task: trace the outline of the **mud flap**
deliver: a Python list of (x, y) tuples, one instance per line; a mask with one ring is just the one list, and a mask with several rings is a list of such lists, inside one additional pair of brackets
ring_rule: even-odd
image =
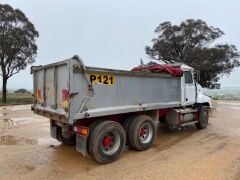
[(57, 139), (57, 126), (52, 126), (50, 122), (50, 131), (51, 137)]
[(79, 135), (80, 134), (76, 134), (76, 150), (81, 153), (84, 157), (87, 155), (87, 137)]

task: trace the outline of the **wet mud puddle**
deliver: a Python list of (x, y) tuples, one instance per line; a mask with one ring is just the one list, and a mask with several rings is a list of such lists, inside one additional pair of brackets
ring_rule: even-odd
[(42, 120), (41, 118), (31, 117), (10, 117), (12, 116), (12, 112), (26, 110), (30, 109), (29, 108), (29, 106), (20, 106), (14, 107), (6, 107), (0, 108), (0, 145), (16, 145), (20, 144), (31, 145), (41, 144), (39, 145), (48, 144), (51, 142), (51, 138), (29, 138), (16, 136), (9, 134), (10, 131), (14, 129), (15, 132), (19, 126), (23, 126), (26, 124), (33, 124), (39, 122), (43, 121)]

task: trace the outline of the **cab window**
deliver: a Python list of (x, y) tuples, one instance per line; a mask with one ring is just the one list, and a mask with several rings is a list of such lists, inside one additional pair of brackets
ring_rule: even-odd
[(184, 71), (185, 83), (186, 84), (192, 84), (193, 82), (192, 74), (191, 71), (186, 71), (185, 73)]

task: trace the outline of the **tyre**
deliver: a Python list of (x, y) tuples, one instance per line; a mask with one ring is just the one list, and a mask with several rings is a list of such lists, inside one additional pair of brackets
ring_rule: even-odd
[(97, 120), (93, 122), (88, 126), (90, 131), (90, 132), (100, 123), (104, 121), (102, 120)]
[[(88, 126), (89, 128), (90, 134), (96, 126), (100, 123), (104, 121), (102, 120), (98, 120), (93, 122)], [(89, 145), (91, 134), (88, 136), (88, 139), (87, 144), (88, 142), (87, 146), (88, 146), (87, 150), (90, 155), (89, 149)]]
[(76, 143), (76, 135), (71, 132), (63, 133), (62, 128), (63, 127), (57, 126), (57, 140), (61, 142), (66, 145), (75, 145)]
[(156, 137), (156, 130), (153, 119), (149, 116), (145, 115), (139, 115), (133, 120), (129, 126), (128, 137), (129, 143), (130, 145), (133, 149), (141, 151), (149, 149), (152, 145)]
[(126, 144), (129, 145), (129, 142), (128, 135), (130, 123), (133, 122), (131, 121), (137, 117), (133, 115), (134, 116), (130, 116), (125, 119), (123, 123), (123, 127), (125, 131), (126, 137)]
[(203, 129), (207, 127), (208, 123), (209, 115), (208, 111), (208, 107), (205, 107), (203, 106), (199, 108), (199, 112), (200, 112), (199, 114), (198, 123), (195, 124), (196, 128), (201, 129)]
[(117, 160), (121, 155), (124, 149), (126, 141), (126, 137), (125, 132), (123, 128), (119, 123), (112, 121), (103, 121), (98, 124), (93, 128), (92, 133), (90, 130), (90, 134), (88, 146), (89, 153), (93, 159), (94, 159), (98, 162), (104, 164), (110, 163)]

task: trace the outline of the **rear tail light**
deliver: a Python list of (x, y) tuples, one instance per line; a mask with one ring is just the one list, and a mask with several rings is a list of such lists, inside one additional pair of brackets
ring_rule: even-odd
[(88, 136), (89, 134), (89, 128), (87, 127), (79, 126), (75, 126), (74, 129), (74, 131), (83, 136)]
[(41, 89), (37, 89), (35, 92), (35, 95), (34, 100), (38, 103), (42, 103), (43, 101), (42, 93)]
[(67, 113), (68, 110), (69, 96), (68, 90), (66, 89), (62, 89), (62, 104), (61, 102), (62, 106)]
[(69, 94), (67, 89), (62, 89), (62, 101), (68, 101), (69, 100), (69, 96), (68, 98)]

